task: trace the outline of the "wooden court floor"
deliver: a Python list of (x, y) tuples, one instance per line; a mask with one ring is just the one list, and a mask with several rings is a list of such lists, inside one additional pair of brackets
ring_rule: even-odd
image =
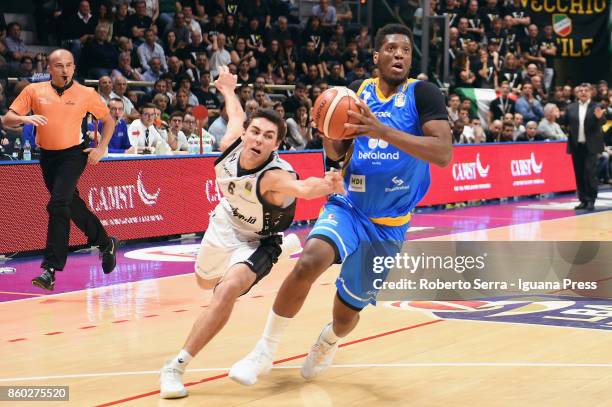
[[(0, 326), (4, 337), (14, 340), (0, 342), (0, 385), (70, 385), (70, 402), (41, 403), (35, 402), (4, 403), (0, 405), (149, 406), (568, 406), (612, 406), (612, 335), (610, 331), (568, 327), (442, 319), (431, 314), (386, 306), (372, 307), (363, 312), (360, 324), (350, 336), (344, 339), (331, 369), (317, 380), (306, 383), (298, 373), (304, 356), (330, 317), (337, 267), (330, 269), (314, 286), (304, 307), (289, 327), (279, 350), (276, 368), (251, 388), (240, 387), (226, 377), (227, 369), (250, 350), (259, 336), (278, 287), (293, 264), (293, 260), (282, 260), (268, 278), (239, 300), (228, 325), (191, 364), (185, 378), (191, 396), (178, 400), (159, 400), (157, 372), (166, 360), (177, 353), (198, 313), (206, 307), (208, 295), (197, 288), (192, 275), (183, 275), (16, 301), (0, 303)], [(583, 216), (531, 223), (437, 238), (477, 240), (612, 240), (612, 210)]]

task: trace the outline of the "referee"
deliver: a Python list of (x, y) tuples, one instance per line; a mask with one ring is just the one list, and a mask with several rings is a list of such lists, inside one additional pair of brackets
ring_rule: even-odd
[[(47, 209), (49, 215), (46, 245), (41, 266), (44, 270), (42, 274), (31, 281), (33, 285), (52, 291), (55, 283), (55, 272), (63, 270), (67, 258), (71, 218), (88, 239), (88, 244), (98, 246), (101, 252), (103, 273), (111, 273), (116, 266), (116, 253), (119, 243), (118, 239), (108, 236), (100, 221), (87, 207), (77, 191), (77, 183), (87, 163), (94, 165), (98, 163), (105, 154), (115, 126), (115, 122), (107, 107), (93, 88), (83, 86), (73, 81), (75, 67), (73, 55), (68, 50), (60, 49), (49, 54), (49, 70), (52, 81), (29, 84), (19, 95), (12, 104), (9, 111), (4, 118), (4, 125), (15, 126), (21, 124), (30, 124), (37, 127), (36, 143), (41, 147), (40, 163), (45, 184), (50, 194), (50, 198)], [(88, 140), (83, 141), (81, 137), (81, 128), (82, 118), (89, 112), (103, 122), (102, 139), (95, 148), (87, 148)]]

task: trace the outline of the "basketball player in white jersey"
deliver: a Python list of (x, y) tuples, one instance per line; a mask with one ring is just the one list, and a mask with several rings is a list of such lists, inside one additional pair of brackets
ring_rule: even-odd
[(282, 236), (281, 232), (291, 225), (295, 210), (296, 198), (312, 199), (335, 193), (344, 193), (343, 179), (339, 173), (326, 173), (324, 178), (312, 177), (301, 181), (288, 163), (280, 158), (276, 151), (287, 133), (284, 121), (273, 110), (257, 110), (244, 122), (244, 113), (235, 92), (237, 77), (229, 73), (227, 67), (221, 67), (219, 77), (214, 84), (224, 97), (229, 119), (226, 133), (220, 143), (223, 152), (215, 162), (216, 180), (224, 197), (213, 211), (196, 260), (195, 270), (198, 283), (204, 289), (215, 288), (208, 308), (197, 319), (181, 351), (162, 368), (160, 381), (162, 398), (179, 398), (188, 395), (181, 378), (189, 361), (223, 328), (229, 318), (236, 299), (245, 293), (262, 278), (268, 274), (281, 253)]

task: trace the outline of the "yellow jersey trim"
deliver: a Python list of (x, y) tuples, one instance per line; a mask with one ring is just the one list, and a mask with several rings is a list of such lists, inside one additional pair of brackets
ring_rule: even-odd
[(359, 96), (365, 87), (366, 86), (371, 83), (375, 83), (375, 79), (371, 78), (370, 78), (363, 80), (363, 81), (359, 87), (357, 92), (355, 93)]
[(402, 216), (396, 217), (389, 217), (373, 218), (369, 218), (373, 223), (386, 226), (401, 226), (407, 224), (411, 220), (412, 212)]

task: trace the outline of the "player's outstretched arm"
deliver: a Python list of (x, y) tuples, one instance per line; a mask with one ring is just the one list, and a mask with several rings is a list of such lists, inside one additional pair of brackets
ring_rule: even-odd
[(214, 84), (217, 90), (223, 95), (225, 102), (225, 107), (228, 117), (228, 123), (226, 132), (220, 142), (220, 150), (223, 151), (231, 145), (243, 134), (243, 124), (245, 120), (244, 112), (238, 98), (235, 93), (235, 89), (237, 84), (237, 76), (231, 74), (227, 66), (221, 66), (219, 69), (219, 75)]
[(345, 194), (344, 183), (340, 172), (327, 172), (323, 178), (315, 177), (311, 177), (304, 180), (299, 180), (295, 179), (295, 175), (284, 170), (272, 170), (265, 173), (261, 180), (260, 189), (262, 195), (267, 193), (278, 194), (299, 198), (308, 199), (313, 199), (325, 196), (334, 193)]

